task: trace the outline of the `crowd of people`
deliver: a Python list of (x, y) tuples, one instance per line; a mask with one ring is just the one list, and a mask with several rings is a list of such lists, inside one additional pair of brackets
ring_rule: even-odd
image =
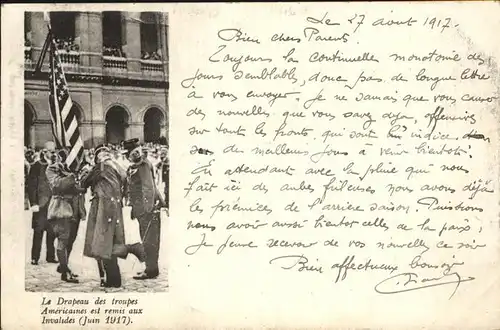
[(79, 43), (76, 41), (74, 37), (69, 37), (64, 39), (59, 39), (61, 38), (56, 39), (56, 43), (57, 49), (60, 51), (73, 52), (78, 52), (80, 49)]
[[(162, 159), (166, 158), (168, 162), (168, 146), (164, 143), (148, 142), (142, 144), (141, 147), (144, 154), (147, 158), (155, 167), (156, 180), (160, 180), (159, 171), (159, 165), (163, 162)], [(46, 148), (34, 148), (26, 145), (24, 148), (25, 161), (28, 165), (33, 164), (40, 160), (43, 154), (46, 150)], [(104, 145), (109, 148), (110, 151), (114, 158), (126, 166), (130, 165), (125, 155), (126, 153), (123, 143), (117, 144), (113, 144), (109, 143)], [(95, 148), (84, 149), (82, 162), (84, 166), (86, 164), (94, 165)]]
[(126, 56), (126, 55), (121, 48), (122, 47), (112, 47), (104, 46), (102, 52), (104, 57), (105, 56), (116, 57), (125, 58)]
[(153, 51), (155, 52), (148, 52), (142, 51), (141, 54), (141, 60), (150, 60), (161, 61), (162, 59), (162, 58), (159, 52)]
[[(46, 236), (46, 262), (51, 263), (58, 263), (57, 272), (61, 274), (61, 281), (79, 284), (78, 275), (71, 271), (69, 260), (73, 245), (77, 237), (80, 221), (87, 220), (87, 224), (83, 255), (96, 259), (102, 287), (121, 287), (121, 277), (117, 258), (125, 258), (130, 254), (135, 255), (145, 268), (133, 278), (139, 280), (156, 278), (159, 274), (158, 260), (160, 240), (160, 210), (168, 210), (169, 164), (167, 146), (154, 143), (140, 145), (137, 138), (116, 145), (104, 144), (84, 151), (84, 156), (77, 172), (71, 172), (65, 163), (68, 152), (64, 149), (56, 150), (54, 142), (47, 142), (41, 150), (25, 148), (25, 197), (26, 209), (32, 210), (32, 221), (33, 237), (31, 255), (31, 265), (38, 265), (44, 232)], [(126, 245), (122, 210), (124, 206), (131, 206), (131, 218), (137, 220), (141, 241)], [(86, 210), (86, 192), (90, 193), (90, 210)], [(57, 238), (57, 247), (53, 246)]]
[[(56, 43), (58, 51), (75, 52), (79, 52), (80, 48), (79, 44), (76, 39), (72, 37), (67, 38), (63, 39), (60, 38), (56, 39)], [(102, 50), (103, 56), (115, 57), (126, 58), (126, 54), (121, 47), (104, 46)], [(141, 60), (149, 60), (162, 61), (161, 51), (155, 51), (151, 52), (141, 51)], [(31, 41), (29, 36), (25, 36), (24, 43), (24, 47), (31, 47), (32, 45)]]

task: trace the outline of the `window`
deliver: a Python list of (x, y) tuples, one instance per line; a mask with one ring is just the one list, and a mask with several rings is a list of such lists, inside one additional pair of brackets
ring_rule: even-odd
[(150, 12), (142, 12), (141, 15), (141, 23), (140, 27), (141, 41), (141, 59), (146, 60), (161, 60), (162, 56), (161, 51), (159, 45), (159, 20), (158, 13)]
[(124, 42), (123, 37), (123, 31), (124, 29), (122, 21), (122, 16), (121, 12), (115, 11), (104, 11), (103, 14), (103, 19), (102, 21), (103, 27), (102, 31), (103, 35), (103, 56), (126, 57), (123, 51), (123, 46)]
[(76, 12), (50, 12), (50, 18), (51, 28), (59, 48), (68, 51), (79, 51), (78, 41), (75, 37)]
[(75, 37), (75, 30), (76, 12), (50, 12), (50, 20), (52, 31), (56, 39), (67, 40)]

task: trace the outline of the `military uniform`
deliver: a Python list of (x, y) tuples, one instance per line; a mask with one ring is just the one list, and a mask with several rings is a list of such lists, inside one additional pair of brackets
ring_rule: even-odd
[(49, 224), (47, 217), (48, 206), (52, 195), (46, 175), (47, 164), (37, 161), (30, 168), (27, 181), (28, 193), (29, 201), (32, 206), (38, 205), (38, 212), (33, 212), (32, 217), (33, 240), (32, 243), (31, 256), (32, 264), (37, 264), (39, 259), (44, 232), (46, 232), (46, 260), (49, 262), (55, 262), (55, 247), (54, 249), (55, 236), (51, 226)]
[(141, 263), (144, 258), (144, 251), (141, 244), (125, 244), (125, 232), (122, 211), (122, 188), (126, 178), (126, 170), (110, 157), (108, 147), (102, 146), (96, 149), (96, 164), (82, 180), (82, 186), (91, 187), (93, 195), (87, 225), (84, 249), (84, 256), (97, 259), (101, 280), (101, 286), (110, 287), (120, 287), (122, 282), (117, 258), (126, 258), (129, 253), (135, 254)]
[(61, 273), (61, 279), (67, 281), (74, 282), (78, 282), (74, 277), (68, 266), (69, 255), (71, 251), (72, 241), (76, 235), (80, 218), (80, 210), (74, 208), (75, 200), (82, 191), (78, 186), (75, 175), (68, 170), (62, 163), (55, 163), (48, 166), (46, 170), (46, 174), (52, 194), (52, 197), (49, 203), (47, 217), (58, 240), (57, 249), (57, 255), (60, 265), (58, 269)]
[(164, 189), (164, 197), (167, 209), (169, 206), (169, 198), (168, 194), (169, 188), (169, 162), (168, 158), (163, 158), (157, 165), (158, 170), (161, 182), (162, 182)]
[[(154, 180), (154, 166), (139, 151), (136, 158), (132, 160), (130, 167), (128, 169), (128, 188), (129, 197), (132, 208), (131, 213), (132, 219), (137, 219), (139, 223), (139, 228), (146, 256), (145, 262), (146, 266), (144, 273), (139, 276), (135, 276), (134, 279), (144, 279), (157, 277), (159, 273), (158, 261), (159, 255), (161, 226), (159, 208), (166, 205), (156, 186)], [(129, 147), (125, 146), (128, 150), (135, 149), (141, 149), (137, 146)]]
[(84, 256), (95, 258), (103, 263), (106, 274), (106, 286), (121, 287), (121, 277), (117, 257), (125, 258), (127, 253), (121, 253), (121, 251), (126, 251), (125, 242), (124, 226), (122, 214), (122, 186), (125, 179), (125, 173), (120, 171), (118, 166), (109, 159), (95, 165), (82, 183), (84, 187), (92, 187), (93, 196), (89, 213), (84, 249)]
[(25, 157), (24, 164), (24, 182), (25, 186), (24, 195), (24, 208), (25, 210), (29, 210), (30, 206), (29, 199), (29, 197), (28, 178), (30, 170), (31, 165), (30, 164)]

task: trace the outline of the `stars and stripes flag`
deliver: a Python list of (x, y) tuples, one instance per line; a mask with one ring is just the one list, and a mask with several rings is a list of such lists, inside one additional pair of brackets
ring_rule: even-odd
[(49, 105), (52, 122), (52, 128), (55, 141), (58, 148), (65, 148), (67, 151), (66, 165), (73, 171), (77, 171), (82, 160), (84, 148), (80, 134), (78, 122), (76, 114), (78, 111), (73, 103), (70, 95), (61, 60), (59, 56), (54, 38), (49, 30), (49, 35), (48, 39), (49, 45), (50, 62), (49, 85)]

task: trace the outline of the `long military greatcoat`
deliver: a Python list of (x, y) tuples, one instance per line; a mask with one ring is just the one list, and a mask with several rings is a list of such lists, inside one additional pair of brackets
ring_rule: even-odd
[(84, 187), (91, 187), (93, 194), (89, 213), (85, 239), (84, 252), (84, 256), (100, 259), (109, 259), (114, 256), (125, 258), (126, 253), (124, 227), (122, 211), (122, 187), (126, 178), (126, 172), (114, 161), (109, 159), (95, 165), (86, 178), (82, 182)]
[[(28, 194), (30, 205), (38, 205), (42, 209), (48, 207), (49, 202), (52, 194), (49, 183), (46, 173), (47, 168), (47, 164), (44, 164), (39, 161), (37, 161), (30, 167), (27, 182)], [(32, 228), (34, 228), (37, 224), (41, 227), (43, 227), (44, 223), (47, 222), (47, 213), (41, 211), (39, 212), (34, 212), (32, 216)]]

